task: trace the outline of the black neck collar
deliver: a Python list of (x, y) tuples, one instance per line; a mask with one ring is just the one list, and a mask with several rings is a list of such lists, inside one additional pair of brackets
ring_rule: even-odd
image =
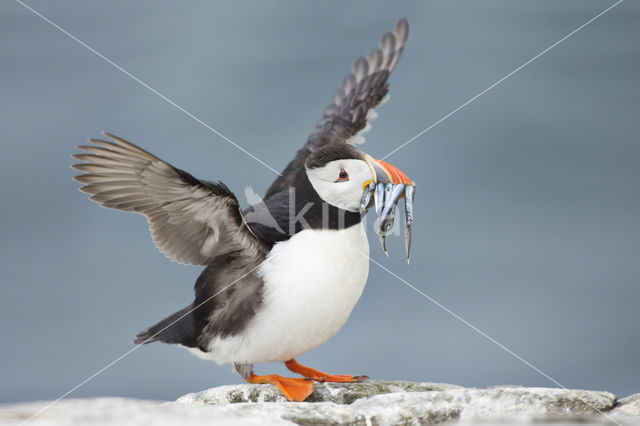
[(303, 169), (298, 172), (295, 179), (296, 185), (280, 192), (266, 199), (260, 208), (254, 207), (248, 209), (245, 213), (248, 224), (254, 233), (268, 244), (272, 245), (276, 242), (286, 240), (299, 232), (307, 229), (318, 230), (337, 230), (349, 228), (361, 222), (361, 214), (357, 212), (351, 212), (331, 205), (323, 201), (316, 192), (308, 178), (306, 171)]

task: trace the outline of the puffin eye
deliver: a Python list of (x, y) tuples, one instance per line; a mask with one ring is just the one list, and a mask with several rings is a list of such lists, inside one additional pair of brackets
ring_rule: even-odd
[(341, 182), (350, 180), (349, 179), (349, 174), (343, 169), (341, 169), (339, 173), (338, 178), (336, 182)]

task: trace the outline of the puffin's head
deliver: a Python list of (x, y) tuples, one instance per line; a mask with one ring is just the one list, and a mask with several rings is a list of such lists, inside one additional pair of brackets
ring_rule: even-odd
[(378, 232), (386, 254), (384, 238), (394, 219), (397, 203), (403, 197), (406, 201), (406, 219), (405, 238), (408, 257), (409, 253), (411, 226), (413, 218), (413, 197), (415, 185), (402, 171), (388, 163), (373, 158), (348, 143), (330, 143), (312, 153), (308, 158), (305, 164), (306, 173), (314, 189), (324, 202), (347, 211), (363, 213), (374, 203), (378, 219)]

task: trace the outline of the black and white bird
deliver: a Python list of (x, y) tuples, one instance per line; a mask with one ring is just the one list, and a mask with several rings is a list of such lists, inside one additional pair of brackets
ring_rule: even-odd
[[(92, 145), (77, 147), (87, 152), (73, 155), (80, 163), (71, 167), (83, 173), (75, 177), (92, 199), (105, 207), (140, 213), (147, 217), (155, 246), (169, 259), (186, 264), (206, 266), (195, 284), (195, 301), (137, 335), (133, 343), (140, 344), (160, 341), (185, 347), (200, 357), (223, 363), (231, 363), (247, 382), (275, 384), (289, 400), (304, 401), (313, 391), (313, 381), (353, 382), (363, 380), (366, 376), (332, 375), (298, 364), (294, 359), (325, 342), (337, 332), (346, 321), (363, 290), (368, 276), (369, 247), (362, 220), (369, 207), (375, 206), (379, 236), (382, 242), (394, 219), (399, 199), (405, 198), (405, 239), (408, 259), (413, 215), (413, 197), (415, 185), (405, 174), (390, 164), (375, 159), (355, 147), (376, 116), (374, 109), (387, 99), (389, 77), (403, 50), (408, 34), (408, 21), (399, 21), (394, 31), (383, 34), (379, 47), (366, 57), (358, 58), (305, 145), (269, 188), (261, 204), (242, 211), (235, 195), (223, 184), (198, 179), (119, 137), (103, 132), (109, 140), (91, 139)], [(285, 362), (287, 367), (306, 378), (288, 378), (275, 375), (258, 376), (253, 373), (253, 364), (276, 361)]]

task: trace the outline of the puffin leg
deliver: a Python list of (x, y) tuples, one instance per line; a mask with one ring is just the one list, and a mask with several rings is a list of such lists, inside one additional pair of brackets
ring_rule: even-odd
[(289, 401), (294, 401), (303, 402), (314, 390), (312, 381), (306, 379), (296, 378), (288, 378), (277, 375), (269, 375), (259, 376), (252, 373), (244, 378), (247, 382), (255, 384), (271, 384), (276, 386), (284, 395)]
[(358, 376), (348, 375), (336, 375), (328, 374), (312, 368), (300, 364), (294, 359), (285, 362), (285, 366), (291, 371), (299, 374), (309, 379), (322, 382), (335, 382), (350, 383), (359, 382), (368, 379), (368, 377), (363, 375)]

